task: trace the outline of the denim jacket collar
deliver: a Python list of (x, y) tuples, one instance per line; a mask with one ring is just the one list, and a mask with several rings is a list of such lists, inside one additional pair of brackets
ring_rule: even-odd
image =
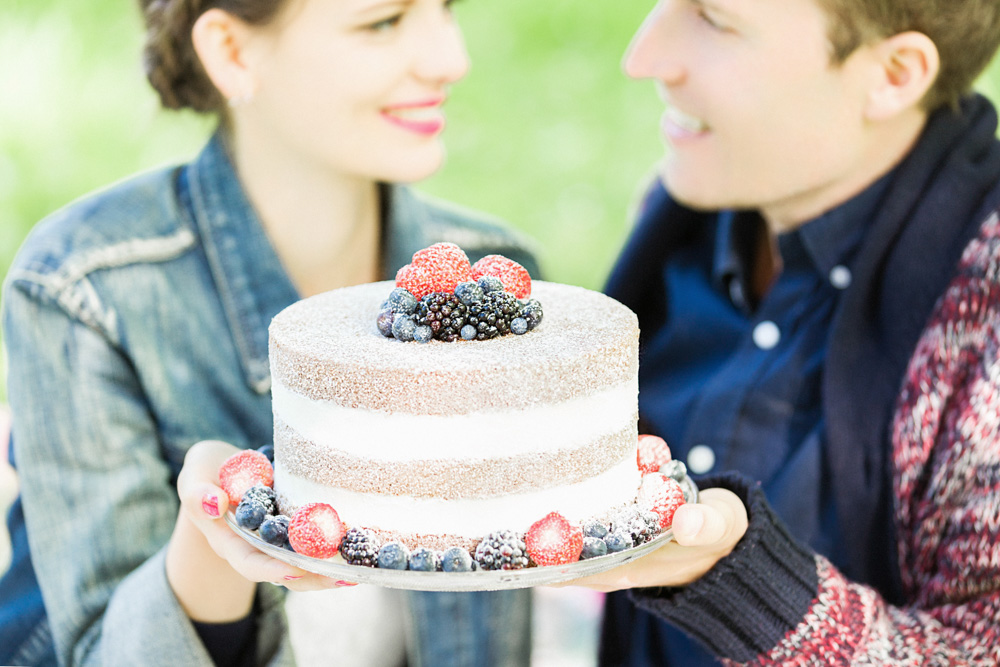
[(240, 356), (246, 381), (255, 392), (264, 393), (270, 390), (270, 377), (268, 361), (268, 326), (272, 317), (300, 297), (280, 262), (239, 182), (221, 135), (217, 134), (181, 177), (181, 195), (199, 232), (207, 259), (233, 339)]
[[(179, 187), (181, 199), (200, 236), (233, 339), (239, 352), (246, 381), (253, 390), (262, 394), (270, 390), (268, 354), (268, 325), (275, 315), (300, 297), (276, 253), (238, 178), (222, 134), (217, 132), (195, 161), (181, 173)], [(430, 243), (430, 211), (408, 188), (383, 184), (380, 188), (383, 220), (381, 270), (383, 279), (391, 279), (399, 267), (409, 262), (412, 253)]]

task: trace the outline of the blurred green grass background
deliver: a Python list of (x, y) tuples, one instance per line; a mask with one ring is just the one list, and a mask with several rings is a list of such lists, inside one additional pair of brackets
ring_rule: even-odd
[[(547, 278), (594, 288), (601, 285), (629, 228), (629, 211), (661, 150), (657, 127), (660, 107), (651, 83), (627, 81), (618, 66), (629, 39), (653, 3), (562, 0), (506, 0), (502, 3), (468, 0), (455, 6), (465, 31), (473, 65), (469, 77), (457, 86), (449, 103), (448, 162), (440, 173), (420, 186), (426, 191), (501, 216), (538, 239)], [(37, 220), (80, 195), (144, 169), (188, 159), (198, 150), (211, 129), (211, 121), (192, 114), (160, 111), (140, 68), (141, 26), (135, 1), (57, 2), (53, 0), (4, 0), (0, 5), (0, 271), (3, 276), (24, 235)], [(980, 82), (980, 89), (1000, 101), (1000, 60)]]

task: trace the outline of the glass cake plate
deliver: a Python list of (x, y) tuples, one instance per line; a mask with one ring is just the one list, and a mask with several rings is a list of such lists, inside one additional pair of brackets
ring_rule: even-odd
[[(664, 545), (672, 539), (672, 532), (669, 528), (649, 542), (623, 551), (564, 565), (531, 567), (518, 570), (461, 572), (430, 572), (382, 569), (347, 564), (339, 555), (329, 559), (319, 559), (306, 556), (264, 542), (256, 533), (239, 527), (232, 512), (225, 514), (226, 523), (241, 537), (257, 549), (288, 564), (325, 576), (355, 583), (372, 584), (388, 588), (429, 591), (481, 591), (526, 588), (570, 581), (612, 569), (642, 557)], [(697, 502), (698, 490), (691, 477), (685, 477), (681, 483), (687, 503)]]

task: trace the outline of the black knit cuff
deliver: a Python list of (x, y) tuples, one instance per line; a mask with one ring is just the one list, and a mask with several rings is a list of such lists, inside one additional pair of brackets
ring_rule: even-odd
[(683, 588), (635, 589), (629, 593), (635, 603), (699, 641), (716, 656), (740, 662), (747, 662), (770, 650), (803, 620), (817, 594), (818, 578), (814, 555), (792, 538), (769, 506), (760, 487), (737, 475), (731, 474), (698, 481), (701, 488), (716, 487), (727, 488), (740, 496), (748, 510), (749, 526), (745, 535), (733, 551), (699, 580)]

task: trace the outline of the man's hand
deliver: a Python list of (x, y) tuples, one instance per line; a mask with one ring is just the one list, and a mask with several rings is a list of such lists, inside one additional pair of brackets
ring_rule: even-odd
[(683, 586), (698, 579), (714, 567), (717, 562), (730, 553), (746, 532), (748, 523), (746, 508), (738, 497), (728, 490), (710, 488), (700, 493), (698, 504), (683, 504), (675, 513), (672, 526), (674, 539), (652, 553), (612, 570), (562, 584), (586, 587), (605, 592), (625, 589), (667, 586)]

